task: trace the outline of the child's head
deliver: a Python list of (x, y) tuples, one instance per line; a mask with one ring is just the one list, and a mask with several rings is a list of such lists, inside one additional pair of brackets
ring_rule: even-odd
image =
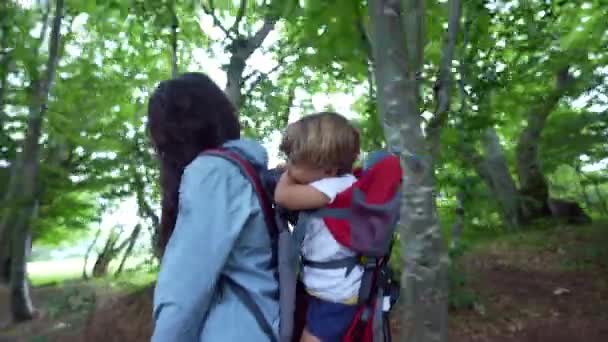
[(322, 178), (340, 175), (351, 172), (354, 163), (358, 156), (359, 150), (359, 134), (346, 118), (338, 114), (329, 112), (323, 112), (306, 116), (288, 126), (279, 148), (288, 158), (288, 171), (295, 180), (301, 183), (308, 183)]

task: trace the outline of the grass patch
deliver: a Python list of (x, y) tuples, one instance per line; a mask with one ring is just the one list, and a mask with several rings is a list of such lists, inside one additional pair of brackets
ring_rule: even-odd
[[(70, 259), (28, 262), (28, 275), (30, 280), (34, 286), (46, 286), (59, 285), (66, 281), (78, 280), (82, 278), (82, 272), (84, 265), (84, 258), (72, 258)], [(124, 273), (117, 278), (119, 279), (123, 278), (128, 279), (133, 272), (132, 269), (136, 269), (139, 274), (140, 267), (145, 260), (144, 257), (137, 257), (127, 260)], [(112, 275), (118, 267), (119, 262), (115, 261), (110, 264), (109, 270), (109, 274)], [(93, 261), (89, 261), (87, 271), (90, 276), (93, 266)], [(151, 270), (144, 270), (143, 273), (151, 273)], [(139, 277), (135, 277), (135, 281), (139, 282)]]
[(526, 269), (540, 271), (591, 271), (600, 268), (608, 271), (608, 221), (598, 221), (591, 225), (581, 226), (570, 226), (547, 221), (533, 227), (523, 228), (519, 230), (502, 234), (491, 240), (480, 241), (472, 248), (471, 253), (476, 253), (490, 258), (494, 255), (501, 255), (505, 262)]
[(136, 291), (149, 285), (156, 280), (157, 272), (153, 270), (149, 271), (139, 270), (132, 271), (126, 272), (118, 277), (111, 277), (95, 279), (91, 281), (101, 286), (109, 286), (121, 290), (131, 292)]
[(67, 260), (45, 261), (41, 261), (31, 262), (27, 264), (29, 278), (34, 286), (45, 286), (62, 283), (63, 281), (81, 278), (83, 266), (84, 266), (84, 259), (65, 259)]
[(450, 250), (449, 254), (451, 261), (448, 270), (448, 277), (449, 295), (448, 300), (450, 308), (460, 310), (473, 309), (479, 298), (477, 294), (470, 289), (470, 276), (466, 271), (461, 261), (462, 257), (470, 250), (466, 243), (462, 243), (457, 247)]

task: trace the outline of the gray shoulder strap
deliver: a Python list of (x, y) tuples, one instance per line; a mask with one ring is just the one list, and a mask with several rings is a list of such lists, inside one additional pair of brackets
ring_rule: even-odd
[(261, 329), (268, 337), (272, 342), (278, 342), (270, 324), (268, 322), (257, 303), (253, 300), (248, 292), (239, 284), (229, 277), (225, 276), (222, 278), (226, 284), (230, 286), (234, 293), (253, 315), (257, 323)]
[(298, 220), (296, 224), (293, 229), (292, 236), (293, 241), (295, 250), (300, 251), (303, 241), (305, 237), (308, 223), (311, 217), (313, 217), (312, 213), (307, 211), (303, 211), (298, 214)]

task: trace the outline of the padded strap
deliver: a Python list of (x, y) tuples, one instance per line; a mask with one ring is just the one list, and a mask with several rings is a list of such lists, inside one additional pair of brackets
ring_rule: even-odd
[(203, 152), (204, 155), (211, 155), (223, 158), (235, 164), (248, 179), (254, 188), (259, 200), (262, 209), (269, 233), (272, 239), (276, 238), (278, 234), (278, 230), (274, 218), (274, 211), (270, 200), (262, 184), (258, 173), (251, 164), (237, 153), (227, 149), (219, 148), (221, 149), (211, 149)]
[(361, 258), (358, 256), (353, 256), (351, 257), (347, 257), (340, 259), (329, 261), (320, 262), (308, 260), (309, 259), (302, 258), (302, 264), (307, 267), (315, 268), (320, 269), (339, 269), (346, 268), (346, 275), (347, 277), (350, 273), (356, 266), (361, 265)]
[(229, 277), (223, 276), (222, 278), (225, 284), (229, 285), (237, 297), (247, 308), (253, 315), (255, 319), (259, 326), (262, 330), (269, 338), (273, 342), (278, 342), (276, 337), (270, 325), (263, 314), (260, 308), (257, 304), (251, 297), (246, 289)]
[[(260, 204), (270, 237), (274, 241), (273, 254), (276, 254), (276, 240), (278, 236), (278, 228), (274, 218), (274, 211), (270, 200), (262, 185), (259, 174), (249, 162), (243, 158), (236, 152), (225, 149), (204, 150), (203, 155), (210, 155), (220, 157), (233, 163), (240, 169), (243, 174), (251, 183), (257, 195)], [(273, 332), (272, 328), (263, 314), (259, 306), (251, 296), (247, 290), (227, 276), (221, 277), (225, 283), (230, 286), (237, 297), (247, 308), (254, 316), (259, 326), (272, 342), (277, 342), (277, 339)]]
[(352, 216), (352, 211), (348, 208), (331, 208), (325, 207), (310, 212), (311, 216), (320, 218), (329, 217), (336, 219), (350, 219)]

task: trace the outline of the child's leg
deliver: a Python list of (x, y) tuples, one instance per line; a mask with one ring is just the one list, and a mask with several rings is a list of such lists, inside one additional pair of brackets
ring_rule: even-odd
[(357, 311), (357, 306), (331, 302), (327, 301), (312, 296), (309, 297), (306, 321), (306, 326), (300, 342), (336, 342), (341, 340), (347, 331), (355, 316)]

